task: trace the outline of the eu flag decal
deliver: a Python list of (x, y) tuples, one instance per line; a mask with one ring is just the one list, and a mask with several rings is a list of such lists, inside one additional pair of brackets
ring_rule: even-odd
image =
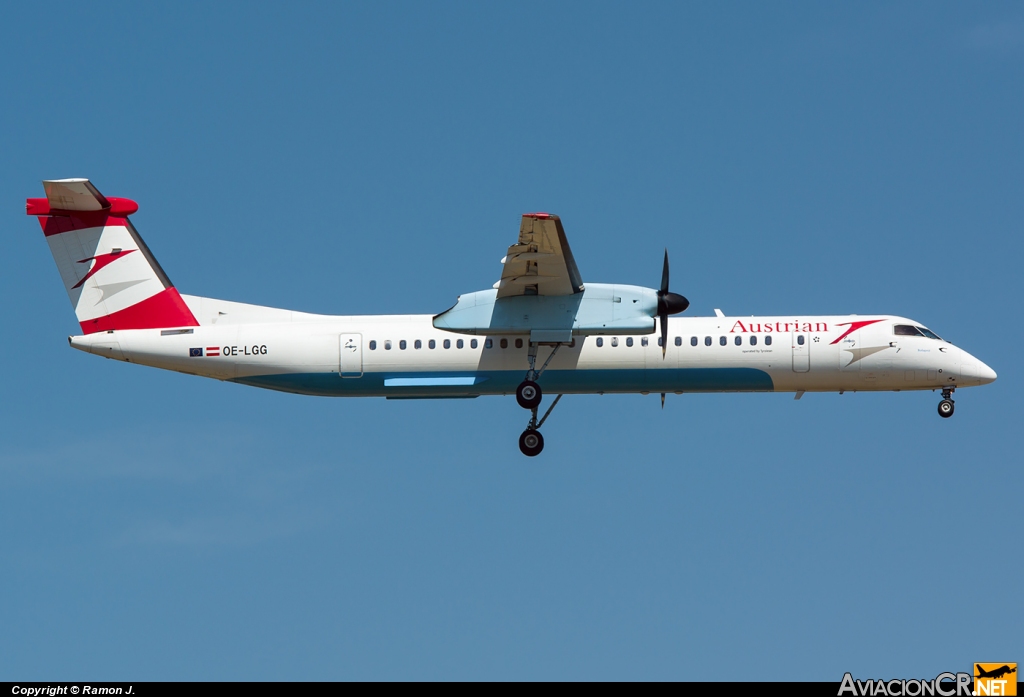
[(190, 348), (189, 353), (189, 357), (203, 357), (203, 348)]

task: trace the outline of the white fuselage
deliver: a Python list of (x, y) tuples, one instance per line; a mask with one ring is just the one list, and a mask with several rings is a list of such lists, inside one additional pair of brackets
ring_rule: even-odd
[[(73, 347), (100, 355), (159, 368), (296, 393), (335, 396), (382, 396), (394, 398), (463, 397), (513, 393), (528, 369), (528, 336), (471, 336), (435, 329), (430, 315), (334, 316), (308, 314), (182, 295), (201, 326), (176, 329), (115, 330), (70, 338)], [(549, 393), (574, 393), (919, 390), (949, 389), (990, 383), (996, 376), (989, 366), (942, 339), (896, 334), (896, 326), (921, 326), (908, 319), (885, 315), (669, 318), (668, 344), (663, 358), (658, 335), (577, 336), (572, 345), (562, 345), (537, 382)], [(541, 346), (536, 357), (539, 369), (554, 347)]]

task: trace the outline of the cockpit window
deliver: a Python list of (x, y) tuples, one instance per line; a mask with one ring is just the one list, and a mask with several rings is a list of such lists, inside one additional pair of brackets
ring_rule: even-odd
[(940, 337), (930, 330), (926, 328), (922, 327), (916, 327), (925, 336), (929, 338), (938, 340), (942, 340)]
[(894, 334), (902, 336), (924, 336), (917, 328), (911, 325), (894, 325)]

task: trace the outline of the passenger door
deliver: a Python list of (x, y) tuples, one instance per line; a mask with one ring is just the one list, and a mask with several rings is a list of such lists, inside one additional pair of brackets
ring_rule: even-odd
[(340, 352), (339, 373), (342, 378), (356, 378), (361, 377), (363, 373), (362, 360), (362, 353), (361, 334), (340, 334)]
[(810, 357), (809, 353), (810, 343), (810, 336), (806, 333), (791, 332), (791, 336), (793, 367), (793, 372), (808, 372), (810, 367)]

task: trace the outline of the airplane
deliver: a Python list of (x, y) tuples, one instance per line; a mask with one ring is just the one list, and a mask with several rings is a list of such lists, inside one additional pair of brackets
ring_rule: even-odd
[(977, 673), (976, 678), (990, 678), (997, 679), (1002, 677), (1005, 675), (1016, 672), (1016, 667), (1011, 668), (1009, 665), (1004, 665), (998, 668), (988, 671), (981, 668), (980, 665), (976, 664)]
[[(663, 408), (666, 394), (725, 392), (793, 392), (798, 400), (807, 392), (940, 390), (939, 416), (954, 415), (954, 389), (991, 383), (998, 377), (989, 366), (912, 319), (892, 315), (752, 316), (674, 317), (688, 308), (688, 299), (669, 290), (669, 263), (666, 249), (659, 288), (583, 282), (558, 215), (546, 213), (523, 214), (518, 238), (502, 260), (502, 274), (492, 288), (461, 295), (452, 307), (436, 315), (320, 315), (180, 294), (130, 221), (139, 205), (130, 199), (103, 196), (88, 179), (44, 180), (45, 198), (27, 198), (26, 214), (37, 216), (77, 316), (82, 333), (67, 338), (72, 348), (111, 359), (264, 388), (306, 395), (384, 397), (391, 399), (456, 398), (515, 394), (518, 404), (531, 413), (518, 445), (525, 456), (537, 456), (545, 445), (540, 429), (564, 394), (660, 393)], [(556, 395), (538, 419), (544, 392)]]

